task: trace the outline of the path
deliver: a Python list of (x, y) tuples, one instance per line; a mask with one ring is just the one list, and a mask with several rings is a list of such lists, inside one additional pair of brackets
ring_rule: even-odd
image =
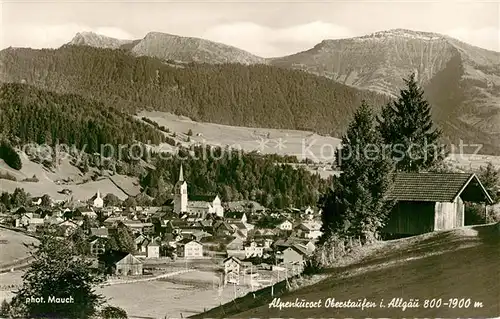
[(139, 282), (143, 282), (156, 280), (173, 276), (193, 271), (196, 269), (185, 269), (187, 270), (182, 270), (165, 274), (160, 275), (152, 277), (136, 279), (126, 280), (110, 280), (100, 286), (105, 286), (121, 284), (126, 284)]

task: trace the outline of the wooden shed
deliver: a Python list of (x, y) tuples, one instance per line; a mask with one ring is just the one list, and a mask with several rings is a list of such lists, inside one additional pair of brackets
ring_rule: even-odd
[(102, 266), (105, 267), (107, 273), (118, 275), (124, 275), (128, 276), (141, 275), (143, 274), (143, 262), (131, 254), (126, 252), (116, 251), (109, 251), (99, 257), (99, 261)]
[(394, 186), (389, 194), (389, 199), (394, 200), (396, 203), (382, 232), (387, 234), (406, 235), (415, 235), (433, 231), (450, 229), (464, 226), (464, 202), (492, 204), (493, 201), (475, 174), (459, 173), (399, 173), (395, 175)]

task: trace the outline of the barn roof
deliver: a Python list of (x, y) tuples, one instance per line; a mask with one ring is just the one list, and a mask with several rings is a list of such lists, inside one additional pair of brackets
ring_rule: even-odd
[(393, 188), (389, 193), (389, 199), (400, 201), (448, 202), (453, 202), (459, 195), (464, 201), (479, 202), (486, 202), (490, 204), (493, 202), (491, 198), (475, 174), (461, 173), (396, 173)]

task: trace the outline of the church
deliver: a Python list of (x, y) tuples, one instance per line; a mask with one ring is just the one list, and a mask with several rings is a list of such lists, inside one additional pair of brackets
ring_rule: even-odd
[[(174, 212), (178, 214), (186, 213), (191, 216), (201, 218), (205, 218), (209, 214), (215, 214), (216, 216), (223, 217), (224, 213), (224, 210), (222, 206), (221, 201), (218, 195), (211, 201), (206, 197), (194, 198), (188, 199), (187, 183), (184, 179), (183, 174), (183, 168), (181, 164), (179, 175), (179, 179), (175, 186), (174, 193), (174, 199), (173, 203), (174, 208)], [(194, 199), (203, 199), (201, 200), (192, 200)]]

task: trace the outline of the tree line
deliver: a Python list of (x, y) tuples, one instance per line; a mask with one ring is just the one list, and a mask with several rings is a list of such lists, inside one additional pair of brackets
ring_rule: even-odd
[[(318, 174), (314, 174), (302, 167), (296, 168), (289, 164), (276, 162), (277, 156), (263, 156), (254, 152), (250, 153), (231, 151), (227, 148), (204, 146), (198, 146), (188, 150), (181, 149), (178, 156), (171, 156), (159, 158), (154, 162), (155, 170), (150, 170), (141, 180), (141, 185), (147, 194), (158, 199), (168, 199), (175, 190), (174, 186), (178, 181), (180, 166), (184, 167), (184, 178), (188, 184), (188, 192), (192, 195), (219, 195), (223, 201), (254, 200), (269, 208), (302, 207), (316, 204), (320, 194), (326, 189), (329, 181), (321, 178)], [(203, 154), (213, 154), (213, 156), (203, 156)]]
[(73, 94), (59, 94), (52, 92), (38, 89), (28, 85), (11, 83), (0, 86), (0, 134), (19, 145), (30, 143), (53, 145), (59, 143), (68, 145), (92, 154), (100, 151), (103, 144), (111, 144), (117, 149), (118, 145), (131, 145), (138, 141), (151, 144), (158, 144), (164, 141), (164, 134), (139, 120), (134, 119), (131, 115), (123, 113), (114, 108), (104, 106), (103, 103)]

